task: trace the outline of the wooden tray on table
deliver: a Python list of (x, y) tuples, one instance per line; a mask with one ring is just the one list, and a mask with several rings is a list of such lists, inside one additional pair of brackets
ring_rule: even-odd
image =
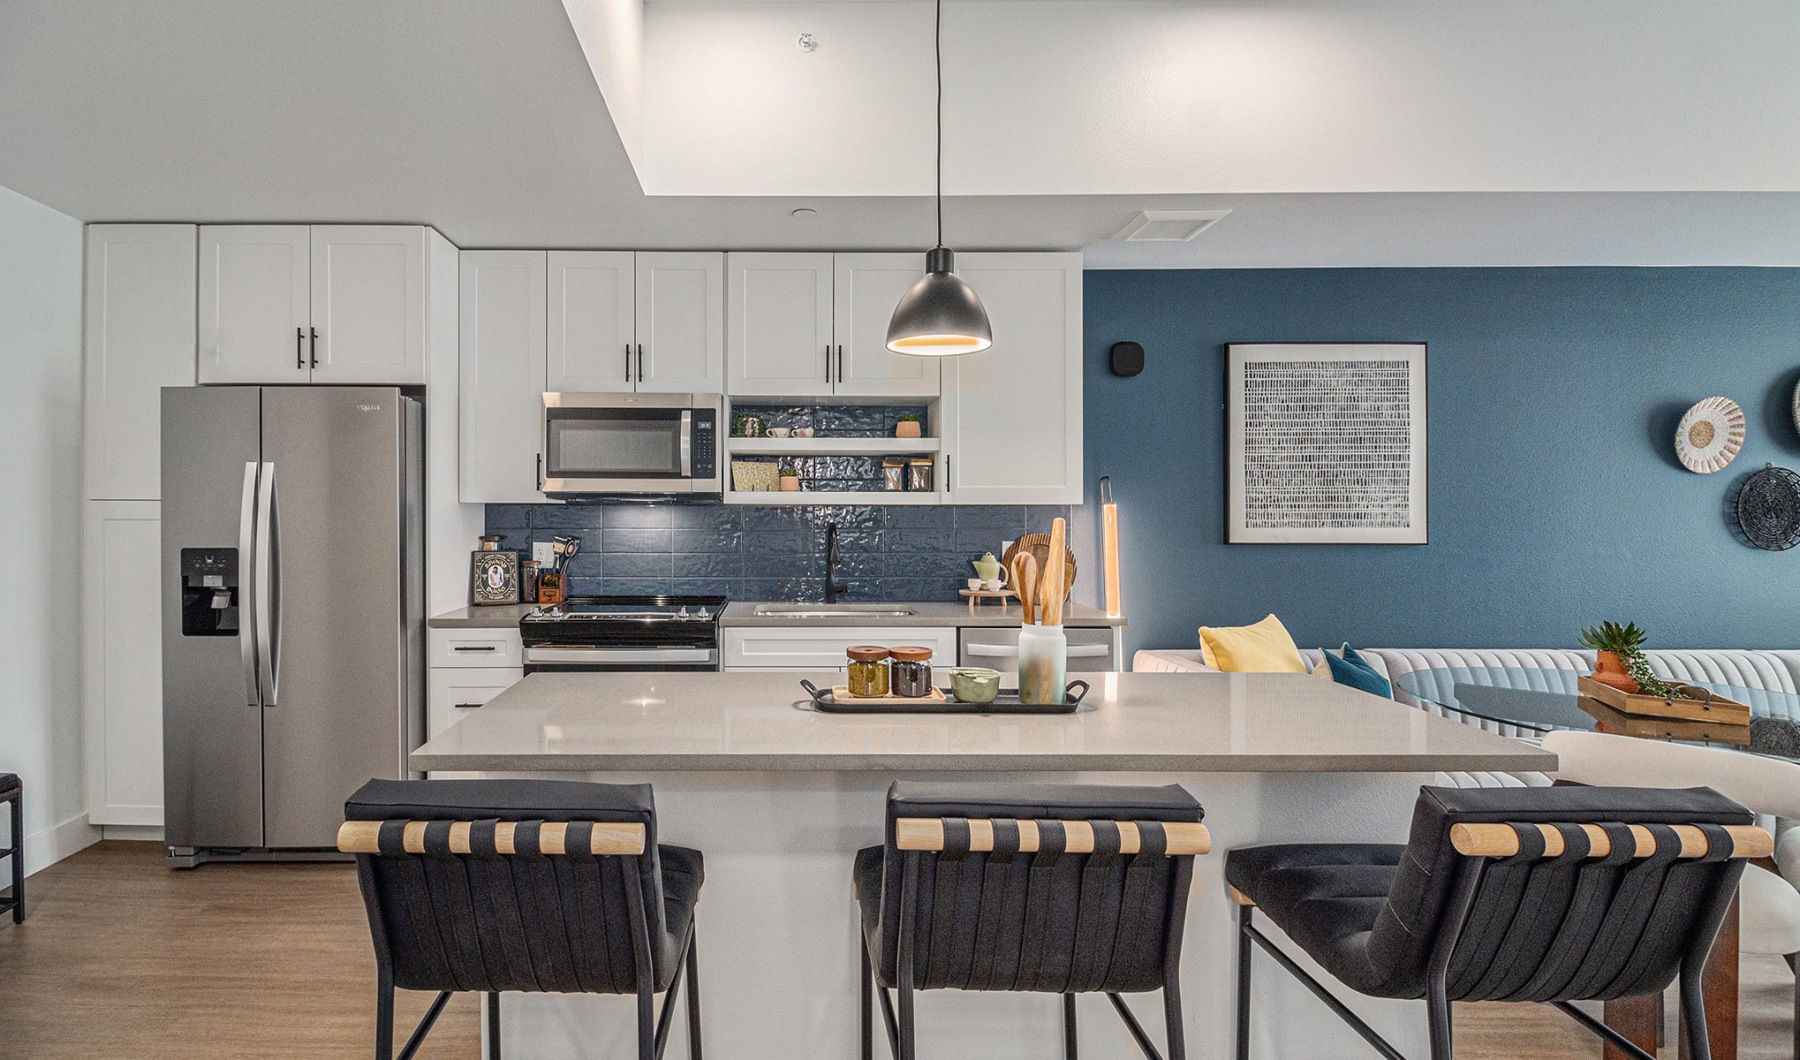
[(1750, 706), (1703, 688), (1675, 683), (1682, 696), (1664, 697), (1625, 692), (1585, 675), (1578, 678), (1580, 708), (1597, 720), (1599, 730), (1637, 737), (1745, 745), (1750, 743)]

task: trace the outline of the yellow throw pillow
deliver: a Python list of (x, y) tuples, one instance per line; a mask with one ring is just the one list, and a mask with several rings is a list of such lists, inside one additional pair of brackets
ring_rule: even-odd
[(1254, 625), (1239, 627), (1199, 627), (1204, 664), (1228, 672), (1306, 672), (1305, 662), (1293, 640), (1277, 617), (1272, 614)]

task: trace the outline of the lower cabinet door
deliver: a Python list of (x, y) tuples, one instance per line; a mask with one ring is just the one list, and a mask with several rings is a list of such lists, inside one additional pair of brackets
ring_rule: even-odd
[[(960, 665), (995, 669), (1016, 680), (1018, 670), (1018, 643), (1020, 632), (1019, 627), (967, 627), (960, 630)], [(1070, 674), (1114, 671), (1120, 669), (1114, 649), (1115, 631), (1109, 627), (1076, 627), (1064, 629), (1068, 647), (1066, 671)]]
[(471, 714), (507, 688), (521, 680), (524, 672), (521, 667), (477, 668), (447, 667), (431, 667), (428, 672), (428, 700), (427, 739), (434, 738), (461, 719)]
[(154, 501), (88, 501), (85, 510), (83, 534), (82, 691), (84, 706), (88, 817), (91, 824), (153, 826), (163, 825), (162, 655), (160, 502)]
[(784, 626), (725, 627), (723, 668), (728, 671), (748, 670), (826, 671), (843, 670), (847, 665), (846, 648), (855, 645), (877, 645), (885, 647), (916, 645), (931, 648), (935, 667), (947, 668), (956, 665), (956, 632), (955, 628), (921, 627), (797, 627)]

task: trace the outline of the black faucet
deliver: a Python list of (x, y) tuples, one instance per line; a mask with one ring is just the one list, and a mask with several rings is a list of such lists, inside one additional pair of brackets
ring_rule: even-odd
[(828, 604), (837, 602), (837, 597), (840, 592), (847, 592), (849, 587), (838, 584), (835, 571), (841, 562), (841, 558), (838, 541), (838, 525), (834, 522), (829, 522), (826, 529), (826, 554), (827, 574), (825, 582), (824, 602)]

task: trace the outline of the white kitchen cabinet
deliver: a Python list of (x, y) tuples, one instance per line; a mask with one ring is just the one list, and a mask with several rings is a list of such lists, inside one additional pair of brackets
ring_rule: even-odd
[(553, 251), (548, 253), (548, 362), (545, 389), (552, 392), (632, 392), (636, 387), (636, 255), (630, 252), (592, 251)]
[(846, 649), (855, 645), (917, 645), (932, 648), (934, 667), (952, 668), (957, 657), (957, 629), (950, 627), (838, 627), (781, 625), (777, 626), (728, 626), (723, 629), (723, 668), (727, 671), (838, 671), (847, 667)]
[(516, 625), (503, 627), (433, 628), (428, 631), (428, 666), (433, 667), (493, 668), (498, 667), (517, 668), (523, 666), (521, 634)]
[(304, 383), (310, 381), (311, 255), (310, 227), (303, 225), (279, 226), (202, 226), (199, 231), (200, 262), (199, 275), (198, 379), (202, 383)]
[(423, 385), (426, 381), (426, 229), (418, 226), (331, 225), (311, 227), (311, 328), (317, 332), (316, 359), (311, 359), (311, 382), (316, 384)]
[(419, 385), (426, 381), (428, 229), (418, 226), (341, 225), (289, 226), (201, 226), (199, 237), (199, 382), (208, 383)]
[(728, 393), (735, 397), (804, 397), (830, 395), (836, 371), (833, 308), (834, 255), (827, 253), (732, 253), (727, 255), (728, 292), (727, 309)]
[(988, 310), (995, 344), (981, 353), (945, 359), (939, 426), (946, 459), (943, 480), (948, 504), (1079, 504), (1083, 502), (1083, 414), (1081, 256), (1075, 253), (971, 253), (958, 256), (958, 273), (975, 288)]
[(547, 358), (546, 322), (547, 254), (543, 251), (467, 251), (460, 253), (460, 297), (459, 500), (465, 503), (541, 503), (545, 500), (539, 488), (539, 456)]
[(431, 667), (428, 672), (427, 709), (427, 739), (435, 738), (452, 725), (471, 714), (497, 695), (523, 678), (522, 668), (469, 668)]
[(935, 398), (941, 390), (938, 359), (897, 355), (886, 349), (886, 329), (899, 298), (923, 276), (921, 256), (916, 254), (734, 253), (729, 255), (728, 392), (734, 397)]
[(160, 503), (141, 500), (98, 500), (85, 502), (82, 548), (83, 634), (82, 683), (88, 819), (91, 824), (157, 826), (163, 823)]
[(635, 255), (635, 299), (636, 389), (641, 392), (717, 394), (725, 390), (725, 254), (704, 252), (640, 252)]
[(160, 389), (165, 386), (192, 386), (196, 381), (197, 228), (193, 225), (89, 225), (86, 230), (84, 356), (84, 494), (88, 499), (155, 500), (160, 496)]
[(887, 329), (899, 299), (923, 277), (923, 256), (916, 253), (841, 253), (834, 256), (834, 339), (838, 361), (831, 392), (837, 397), (889, 397), (902, 396), (937, 397), (940, 392), (940, 359), (896, 354), (886, 348)]

